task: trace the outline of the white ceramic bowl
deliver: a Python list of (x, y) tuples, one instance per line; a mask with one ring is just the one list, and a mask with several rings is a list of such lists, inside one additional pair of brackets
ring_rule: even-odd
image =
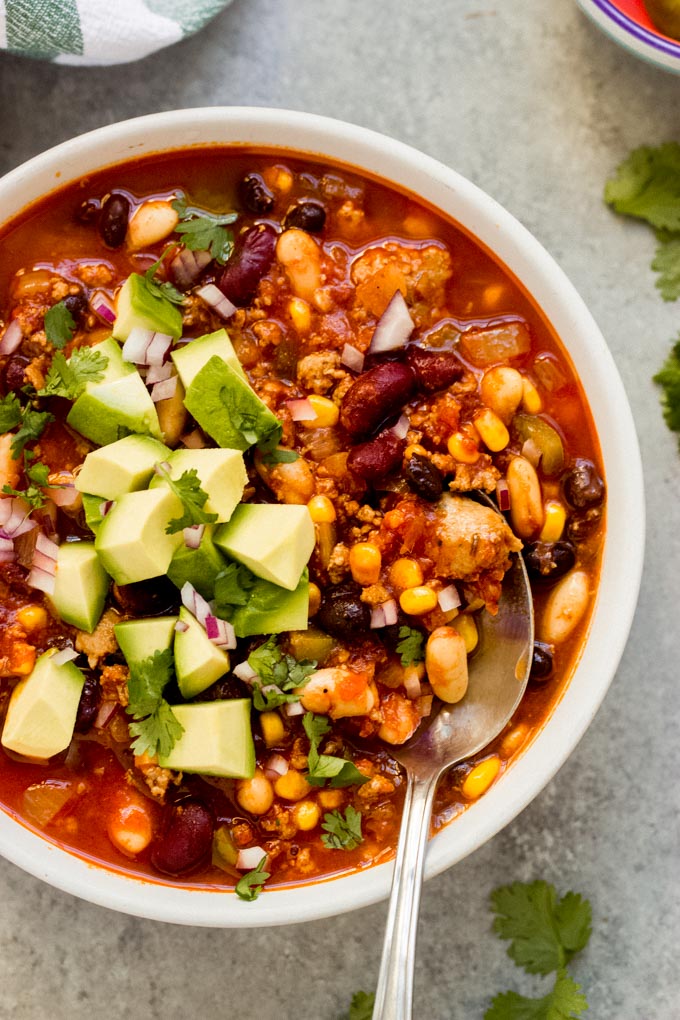
[[(513, 819), (541, 790), (570, 754), (591, 721), (613, 677), (625, 644), (637, 599), (643, 556), (644, 530), (643, 482), (636, 435), (628, 402), (614, 362), (595, 323), (573, 286), (539, 243), (496, 202), (451, 169), (401, 143), (359, 127), (303, 113), (247, 108), (209, 108), (162, 113), (105, 127), (65, 143), (27, 162), (0, 181), (0, 208), (7, 219), (39, 197), (98, 168), (147, 153), (208, 143), (245, 143), (249, 145), (280, 146), (352, 164), (420, 195), (480, 239), (526, 287), (566, 345), (587, 393), (601, 443), (608, 487), (608, 520), (600, 586), (589, 637), (568, 689), (540, 734), (490, 791), (434, 839), (428, 853), (426, 876), (434, 876), (476, 849)], [(53, 885), (98, 904), (140, 916), (177, 923), (230, 927), (282, 924), (329, 916), (378, 901), (387, 895), (393, 866), (384, 864), (353, 875), (288, 889), (270, 889), (255, 902), (244, 903), (231, 893), (174, 888), (130, 877), (90, 864), (44, 840), (0, 811), (0, 853), (24, 869)]]
[(649, 16), (643, 0), (577, 0), (578, 4), (587, 16), (612, 39), (631, 53), (659, 67), (680, 74), (680, 41), (670, 38), (654, 25)]

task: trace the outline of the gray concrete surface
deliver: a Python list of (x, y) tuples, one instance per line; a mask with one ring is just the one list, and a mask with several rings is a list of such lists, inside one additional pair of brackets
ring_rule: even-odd
[[(201, 34), (138, 65), (97, 70), (59, 68), (0, 56), (0, 168), (4, 171), (46, 147), (89, 128), (155, 110), (221, 103), (283, 106), (342, 117), (407, 141), (459, 170), (496, 197), (535, 233), (576, 284), (606, 335), (631, 399), (645, 461), (649, 531), (645, 577), (632, 634), (614, 684), (592, 727), (556, 778), (517, 820), (476, 854), (425, 886), (419, 939), (415, 1015), (420, 1020), (481, 1020), (493, 994), (506, 988), (541, 989), (515, 969), (491, 931), (487, 895), (498, 883), (541, 877), (591, 897), (595, 917), (593, 940), (574, 971), (588, 993), (592, 1020), (677, 1020), (680, 1014), (679, 796), (677, 618), (680, 518), (680, 455), (662, 420), (652, 379), (679, 328), (678, 307), (660, 301), (649, 268), (654, 242), (646, 228), (614, 218), (600, 202), (604, 178), (634, 145), (680, 138), (680, 80), (630, 57), (597, 31), (570, 0), (334, 0), (238, 0)], [(83, 1020), (124, 1016), (168, 1020), (233, 1016), (255, 1020), (338, 1020), (355, 989), (374, 987), (384, 916), (384, 906), (300, 927), (232, 932), (189, 929), (127, 918), (70, 898), (0, 861), (0, 1017), (16, 1020)]]

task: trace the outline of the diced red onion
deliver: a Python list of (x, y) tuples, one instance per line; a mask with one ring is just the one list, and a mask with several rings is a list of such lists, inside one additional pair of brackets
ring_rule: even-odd
[(0, 536), (7, 538), (12, 538), (31, 530), (36, 526), (29, 516), (30, 511), (27, 505), (20, 499), (13, 497), (0, 498)]
[(365, 358), (364, 354), (352, 345), (346, 343), (342, 349), (341, 358), (341, 363), (354, 372), (361, 373), (363, 370)]
[(172, 336), (158, 332), (153, 335), (153, 336), (147, 348), (144, 363), (149, 366), (157, 366), (162, 365), (172, 344), (173, 340)]
[(32, 559), (32, 566), (45, 572), (55, 574), (56, 570), (56, 562), (48, 556), (36, 549), (34, 552)]
[(447, 613), (458, 608), (461, 604), (460, 596), (457, 588), (455, 584), (451, 584), (438, 593), (438, 600), (439, 606), (443, 613)]
[(397, 290), (377, 323), (369, 348), (369, 353), (373, 354), (385, 352), (401, 348), (406, 344), (415, 326), (401, 291)]
[(93, 724), (94, 727), (100, 729), (104, 727), (113, 714), (118, 703), (114, 701), (103, 701), (100, 706), (99, 710)]
[(186, 582), (180, 590), (181, 601), (187, 610), (194, 615), (201, 626), (205, 627), (205, 621), (207, 616), (212, 615), (211, 607), (207, 601), (203, 598), (189, 582)]
[(259, 846), (255, 846), (240, 850), (237, 857), (235, 866), (238, 870), (247, 871), (253, 870), (259, 865), (263, 858), (267, 857), (266, 851)]
[(59, 547), (55, 542), (48, 538), (41, 532), (38, 535), (36, 541), (36, 550), (52, 560), (56, 562), (58, 557)]
[(384, 609), (382, 605), (378, 605), (371, 608), (371, 614), (370, 629), (377, 629), (384, 628), (386, 625)]
[(72, 482), (65, 484), (51, 487), (46, 490), (45, 495), (57, 506), (67, 507), (73, 505), (79, 497), (79, 493)]
[(19, 320), (13, 320), (7, 328), (0, 342), (0, 355), (11, 355), (19, 346), (24, 338)]
[(170, 463), (166, 461), (167, 462), (159, 462), (154, 465), (154, 471), (158, 476), (163, 477), (167, 474), (171, 472), (171, 467)]
[(189, 527), (183, 529), (183, 534), (185, 546), (191, 549), (197, 549), (200, 545), (205, 529), (205, 524), (199, 524)]
[(73, 647), (67, 647), (56, 652), (51, 658), (51, 662), (55, 665), (59, 666), (74, 660), (74, 659), (78, 658), (79, 653)]
[(27, 578), (27, 584), (33, 588), (41, 591), (48, 595), (52, 595), (55, 589), (56, 579), (54, 573), (49, 573), (37, 567), (33, 567), (30, 572)]
[(14, 561), (15, 555), (14, 543), (12, 539), (4, 537), (0, 537), (0, 563), (9, 563)]
[(431, 714), (433, 701), (433, 694), (428, 695), (423, 695), (417, 699), (418, 705), (417, 705), (421, 718), (426, 718)]
[(90, 304), (93, 311), (109, 324), (114, 324), (116, 317), (115, 309), (112, 302), (107, 295), (98, 292), (93, 295)]
[(293, 717), (304, 714), (306, 710), (300, 701), (287, 703), (283, 707), (285, 714), (290, 717)]
[(227, 650), (235, 648), (237, 643), (234, 629), (232, 625), (227, 621), (209, 614), (206, 617), (204, 626), (209, 639), (218, 647)]
[(201, 431), (197, 429), (192, 432), (185, 435), (180, 438), (180, 442), (187, 448), (192, 449), (202, 449), (206, 448), (206, 443)]
[(397, 602), (393, 599), (391, 599), (382, 604), (385, 617), (386, 626), (392, 626), (396, 624), (398, 619), (398, 607)]
[(244, 661), (235, 666), (232, 671), (237, 678), (245, 682), (250, 682), (259, 674), (252, 668), (247, 660)]
[(184, 633), (189, 630), (189, 624), (182, 620), (177, 620), (174, 626), (175, 633)]
[(151, 398), (154, 403), (173, 397), (177, 388), (178, 378), (176, 375), (154, 384), (151, 390)]
[(402, 414), (394, 426), (390, 430), (396, 437), (398, 439), (405, 439), (410, 428), (410, 422), (408, 418), (405, 414)]
[(147, 386), (169, 379), (172, 375), (173, 371), (173, 365), (169, 362), (159, 365), (154, 365), (149, 368), (144, 377)]
[(531, 463), (534, 468), (538, 467), (542, 455), (542, 451), (533, 438), (528, 438), (524, 443), (521, 450), (522, 456)]
[(169, 262), (169, 268), (177, 285), (181, 287), (188, 288), (194, 284), (202, 272), (212, 260), (209, 251), (192, 251), (188, 249), (183, 249)]
[(155, 334), (153, 330), (145, 329), (138, 327), (134, 327), (130, 332), (122, 348), (122, 356), (125, 361), (136, 364), (146, 364), (146, 354), (149, 347)]
[(306, 399), (297, 399), (286, 401), (285, 404), (289, 411), (293, 420), (294, 421), (315, 420), (318, 416), (310, 401)]
[(408, 666), (404, 672), (403, 681), (407, 696), (411, 700), (415, 700), (421, 696), (422, 688), (420, 678), (418, 675), (418, 670), (413, 666)]
[(228, 319), (237, 311), (236, 307), (215, 284), (209, 284), (198, 289), (195, 293), (201, 298), (223, 318)]
[(98, 510), (99, 509), (100, 516), (104, 517), (108, 514), (114, 505), (115, 501), (111, 500), (107, 500), (100, 503)]
[(263, 770), (268, 779), (274, 781), (278, 778), (286, 774), (289, 769), (288, 763), (282, 755), (278, 754), (272, 754), (263, 765)]
[(499, 510), (503, 512), (509, 511), (511, 507), (511, 499), (510, 490), (506, 479), (502, 478), (497, 482), (496, 489), (496, 493)]

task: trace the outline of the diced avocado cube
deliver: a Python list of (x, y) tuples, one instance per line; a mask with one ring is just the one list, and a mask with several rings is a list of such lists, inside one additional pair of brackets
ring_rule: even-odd
[(150, 434), (160, 441), (162, 437), (156, 408), (144, 383), (137, 371), (133, 370), (130, 374), (108, 383), (88, 384), (85, 391), (74, 403), (67, 417), (67, 423), (74, 429), (100, 446), (110, 444), (132, 433)]
[(165, 529), (171, 519), (181, 516), (182, 508), (180, 500), (166, 487), (123, 494), (109, 512), (98, 530), (95, 541), (95, 547), (102, 564), (117, 584), (129, 584), (165, 574), (175, 551), (183, 543), (182, 531), (168, 535)]
[(214, 536), (215, 544), (226, 553), (249, 568), (254, 574), (289, 590), (295, 590), (315, 545), (315, 533), (310, 514), (306, 506), (290, 504), (241, 504), (235, 509), (230, 521), (217, 529)]
[(141, 435), (131, 435), (92, 451), (86, 456), (82, 468), (75, 481), (76, 488), (82, 492), (94, 494), (106, 500), (115, 500), (125, 493), (146, 487), (153, 474), (155, 463), (167, 461), (171, 453), (170, 449), (153, 437)]
[(120, 648), (128, 664), (141, 662), (153, 656), (158, 652), (162, 652), (172, 647), (175, 635), (175, 626), (178, 616), (160, 616), (160, 617), (130, 620), (114, 625), (114, 632)]
[(166, 298), (151, 292), (143, 276), (133, 273), (128, 278), (123, 285), (116, 300), (116, 317), (112, 331), (114, 339), (124, 342), (134, 327), (165, 334), (177, 338), (182, 334), (182, 315), (180, 309)]
[(189, 700), (206, 689), (222, 676), (229, 671), (230, 665), (229, 655), (209, 639), (206, 631), (191, 613), (181, 606), (179, 617), (179, 626), (186, 625), (186, 629), (178, 629), (175, 634), (174, 645), (175, 668), (179, 687), (183, 696)]
[[(210, 448), (206, 449), (179, 449), (171, 453), (165, 460), (170, 467), (170, 477), (175, 481), (186, 471), (196, 470), (201, 487), (208, 497), (203, 509), (206, 513), (217, 514), (217, 523), (229, 521), (234, 509), (241, 500), (247, 480), (247, 475), (241, 451), (226, 449)], [(155, 476), (151, 483), (150, 488), (168, 484), (162, 476)]]
[(211, 357), (215, 356), (220, 358), (247, 382), (247, 378), (227, 333), (225, 329), (221, 329), (215, 332), (193, 340), (185, 345), (177, 347), (171, 352), (171, 357), (176, 367), (182, 383), (186, 390), (199, 372)]
[(189, 773), (199, 773), (216, 776), (238, 778), (251, 778), (255, 771), (255, 754), (250, 720), (251, 708), (251, 699), (234, 699), (172, 706), (173, 712), (185, 730), (168, 755), (159, 757), (159, 763), (162, 767)]
[(309, 595), (308, 571), (305, 569), (295, 590), (291, 592), (260, 578), (250, 593), (247, 603), (236, 608), (231, 617), (231, 621), (237, 637), (241, 638), (260, 634), (273, 634), (293, 630), (303, 630), (308, 627)]
[(96, 534), (104, 519), (101, 509), (102, 505), (105, 501), (99, 496), (83, 493), (82, 497), (85, 522), (92, 532)]
[(58, 552), (55, 586), (51, 601), (58, 615), (63, 621), (89, 633), (93, 631), (100, 619), (111, 580), (99, 560), (93, 542), (80, 541), (61, 543)]
[(120, 345), (111, 337), (106, 340), (92, 346), (91, 350), (100, 354), (106, 358), (107, 363), (102, 377), (96, 382), (86, 383), (86, 389), (90, 389), (98, 385), (107, 384), (136, 373), (136, 367), (124, 361)]
[(187, 389), (185, 399), (186, 408), (203, 430), (215, 440), (219, 446), (244, 451), (252, 445), (280, 433), (281, 425), (279, 421), (244, 379), (219, 357), (213, 356), (198, 372)]
[(174, 554), (167, 572), (168, 577), (180, 590), (187, 581), (207, 600), (211, 600), (215, 594), (215, 580), (218, 574), (225, 569), (226, 561), (222, 554), (215, 546), (213, 540), (214, 526), (207, 524), (198, 549), (189, 548), (184, 544), (179, 547)]
[(39, 657), (31, 674), (17, 684), (11, 694), (1, 740), (3, 746), (19, 754), (36, 759), (47, 759), (67, 748), (73, 736), (78, 707), (85, 679), (80, 669), (72, 661), (57, 666), (52, 660), (55, 650), (49, 650)]

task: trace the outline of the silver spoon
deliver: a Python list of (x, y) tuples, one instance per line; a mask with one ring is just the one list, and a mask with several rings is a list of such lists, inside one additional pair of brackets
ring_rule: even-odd
[(411, 1020), (417, 922), (432, 804), (438, 779), (447, 768), (471, 756), (491, 742), (503, 729), (515, 711), (525, 691), (531, 665), (533, 646), (533, 608), (529, 583), (521, 555), (516, 555), (505, 577), (497, 615), (482, 614), (479, 648), (470, 661), (468, 690), (462, 702), (444, 707), (402, 747), (392, 752), (394, 758), (406, 769), (407, 784), (373, 1016), (373, 1020)]

